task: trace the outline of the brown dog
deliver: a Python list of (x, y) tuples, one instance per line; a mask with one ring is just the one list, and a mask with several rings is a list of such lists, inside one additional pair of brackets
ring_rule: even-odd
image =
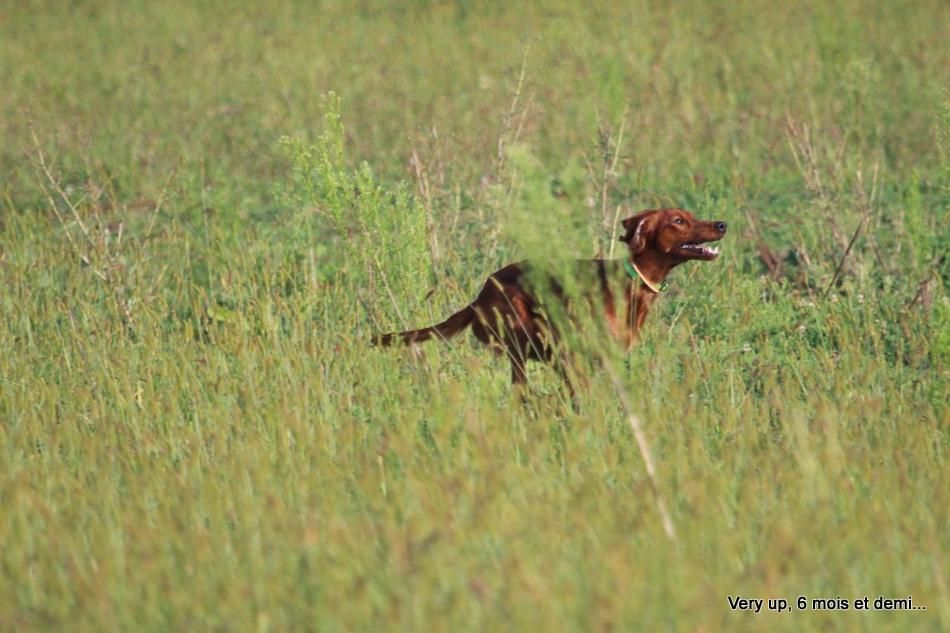
[[(657, 295), (665, 289), (665, 279), (673, 268), (689, 260), (714, 260), (719, 250), (702, 245), (724, 237), (728, 225), (722, 221), (698, 221), (690, 212), (679, 209), (647, 210), (623, 221), (624, 235), (619, 239), (628, 245), (629, 257), (623, 260), (580, 260), (577, 271), (580, 279), (590, 281), (589, 287), (582, 289), (592, 298), (599, 298), (608, 329), (617, 341), (629, 348), (635, 340)], [(560, 284), (546, 275), (548, 288), (537, 288), (539, 278), (527, 261), (506, 266), (490, 276), (475, 301), (440, 323), (423, 329), (380, 335), (373, 341), (386, 347), (396, 343), (410, 344), (427, 340), (435, 336), (447, 340), (470, 325), (477, 340), (506, 353), (511, 362), (512, 383), (517, 385), (526, 383), (526, 360), (551, 361), (573, 391), (562, 360), (554, 354), (557, 330), (540, 310), (542, 297), (566, 298)], [(622, 295), (616, 297), (610, 281), (622, 278)], [(622, 305), (619, 318), (617, 304)]]

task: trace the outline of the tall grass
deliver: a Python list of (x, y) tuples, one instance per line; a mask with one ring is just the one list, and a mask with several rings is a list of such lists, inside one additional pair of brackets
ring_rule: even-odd
[[(946, 3), (805, 2), (784, 6), (747, 0), (726, 5), (466, 3), (241, 5), (96, 2), (66, 8), (33, 1), (0, 8), (0, 65), (7, 71), (0, 97), (0, 439), (0, 630), (942, 630), (950, 626), (947, 408), (950, 353), (947, 47)], [(638, 346), (624, 357), (590, 332), (582, 338), (580, 413), (570, 411), (555, 373), (535, 366), (527, 408), (509, 393), (507, 363), (461, 340), (409, 353), (368, 348), (372, 333), (434, 322), (471, 300), (487, 272), (525, 256), (559, 260), (612, 254), (617, 217), (668, 203), (731, 223), (719, 260), (677, 269)], [(727, 595), (762, 598), (908, 597), (927, 611), (737, 613), (728, 608)], [(655, 496), (621, 401), (625, 396), (641, 422), (657, 467)], [(668, 505), (677, 537), (666, 538), (656, 499)]]

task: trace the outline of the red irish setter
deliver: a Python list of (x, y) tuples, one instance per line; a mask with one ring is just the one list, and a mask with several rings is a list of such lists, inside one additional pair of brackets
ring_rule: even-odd
[[(655, 299), (665, 288), (665, 279), (672, 269), (689, 260), (713, 261), (718, 255), (718, 248), (703, 245), (721, 239), (728, 227), (724, 221), (701, 221), (685, 210), (672, 208), (646, 211), (626, 219), (622, 223), (625, 233), (619, 239), (628, 245), (628, 256), (622, 260), (582, 260), (577, 263), (578, 279), (589, 280), (582, 292), (601, 306), (608, 330), (618, 342), (629, 348), (635, 340)], [(554, 297), (563, 300), (565, 295), (558, 281), (545, 274), (548, 284), (538, 284), (539, 278), (530, 262), (520, 262), (503, 267), (491, 275), (474, 301), (439, 324), (420, 329), (377, 336), (373, 342), (386, 347), (395, 343), (412, 344), (434, 338), (449, 339), (469, 326), (478, 340), (506, 353), (510, 360), (513, 385), (526, 384), (526, 360), (551, 361), (574, 393), (562, 359), (554, 352), (557, 330), (542, 311), (542, 298)], [(622, 288), (622, 294), (614, 294), (618, 287)]]

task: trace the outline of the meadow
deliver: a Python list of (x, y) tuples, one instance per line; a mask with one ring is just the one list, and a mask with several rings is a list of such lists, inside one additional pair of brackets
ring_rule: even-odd
[[(532, 2), (268, 2), (0, 1), (0, 631), (376, 631), (950, 631), (950, 415), (950, 45), (950, 4), (940, 1)], [(411, 352), (370, 348), (374, 333), (434, 323), (470, 301), (489, 272), (523, 258), (621, 257), (617, 218), (657, 206), (679, 206), (731, 224), (718, 261), (681, 267), (629, 354), (586, 336), (579, 411), (571, 410), (553, 370), (532, 366), (527, 407), (510, 393), (508, 364), (463, 338)], [(788, 600), (786, 612), (732, 610), (734, 597)], [(629, 421), (639, 419), (657, 473), (651, 480)], [(921, 609), (875, 610), (877, 597), (907, 599)], [(848, 600), (849, 609), (816, 608), (813, 598)]]

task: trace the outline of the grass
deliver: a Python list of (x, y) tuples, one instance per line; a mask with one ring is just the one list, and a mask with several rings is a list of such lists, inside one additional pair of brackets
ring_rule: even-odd
[[(170, 2), (8, 3), (0, 7), (0, 174), (0, 508), (0, 630), (791, 630), (935, 631), (950, 628), (948, 439), (950, 131), (946, 2), (806, 2), (787, 5), (744, 0), (728, 4), (639, 2), (590, 5), (439, 2), (256, 6)], [(426, 347), (420, 357), (365, 346), (375, 332), (431, 323), (470, 301), (487, 272), (519, 258), (615, 256), (615, 219), (628, 212), (670, 203), (731, 223), (719, 261), (679, 268), (635, 351), (602, 360), (620, 376), (622, 395), (602, 367), (585, 368), (580, 414), (569, 413), (552, 371), (533, 367), (531, 405), (523, 408), (509, 395), (507, 365), (464, 342)], [(738, 613), (728, 607), (734, 595), (756, 598), (870, 598), (872, 610)], [(641, 419), (657, 468), (656, 487), (677, 529), (667, 538), (620, 395)], [(878, 596), (912, 599), (927, 610), (874, 611)]]

